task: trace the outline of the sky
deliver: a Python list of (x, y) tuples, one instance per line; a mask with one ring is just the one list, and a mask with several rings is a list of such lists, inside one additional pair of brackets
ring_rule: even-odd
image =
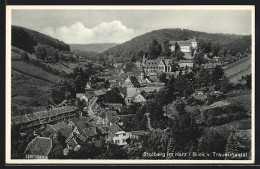
[(36, 10), (30, 10), (12, 9), (12, 25), (22, 26), (46, 34), (70, 44), (110, 43), (122, 43), (142, 34), (155, 30), (169, 28), (179, 28), (212, 33), (223, 33), (247, 35), (251, 34), (251, 10), (125, 10), (93, 10), (95, 9), (83, 10), (44, 10), (40, 9)]

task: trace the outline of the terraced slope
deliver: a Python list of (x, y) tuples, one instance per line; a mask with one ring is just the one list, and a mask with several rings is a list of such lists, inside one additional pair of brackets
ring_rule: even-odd
[(225, 67), (224, 68), (226, 76), (230, 79), (230, 81), (234, 83), (238, 83), (238, 80), (243, 76), (247, 75), (251, 73), (251, 56), (250, 56), (243, 58)]

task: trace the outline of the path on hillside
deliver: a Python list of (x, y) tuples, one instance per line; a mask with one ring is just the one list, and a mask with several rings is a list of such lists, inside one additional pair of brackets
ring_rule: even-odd
[(155, 130), (151, 125), (151, 120), (149, 116), (149, 113), (145, 113), (145, 115), (147, 118), (147, 125), (150, 131), (154, 131)]
[(151, 120), (149, 116), (149, 113), (148, 113), (143, 114), (147, 117), (147, 125), (150, 131), (156, 131), (165, 132), (170, 128), (167, 127), (166, 129), (162, 129), (158, 128), (159, 129), (154, 129), (151, 125)]

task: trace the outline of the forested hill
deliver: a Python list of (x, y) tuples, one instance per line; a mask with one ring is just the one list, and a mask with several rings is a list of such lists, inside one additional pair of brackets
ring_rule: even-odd
[(183, 29), (163, 29), (159, 30), (156, 30), (136, 37), (131, 40), (124, 43), (116, 46), (105, 51), (97, 56), (107, 56), (112, 55), (117, 58), (118, 61), (126, 61), (132, 58), (136, 59), (140, 59), (143, 54), (143, 52), (147, 50), (150, 44), (152, 43), (153, 39), (155, 39), (161, 44), (167, 40), (177, 40), (175, 41), (194, 38), (210, 41), (224, 45), (228, 44), (233, 45), (232, 43), (235, 42), (243, 37), (242, 35), (224, 34), (208, 33), (189, 30)]
[(19, 26), (13, 26), (12, 24), (11, 40), (11, 45), (19, 48), (29, 53), (34, 53), (34, 47), (38, 45), (44, 45), (54, 47), (52, 48), (57, 49), (60, 51), (70, 51), (70, 46), (67, 44), (57, 39), (53, 38), (49, 36), (30, 29)]
[(119, 44), (115, 43), (94, 43), (92, 44), (70, 44), (70, 47), (72, 51), (76, 51), (89, 52), (93, 52), (100, 53)]

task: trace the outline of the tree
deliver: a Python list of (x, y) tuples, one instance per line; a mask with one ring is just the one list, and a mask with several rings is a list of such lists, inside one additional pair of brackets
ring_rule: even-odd
[(29, 60), (29, 57), (27, 53), (26, 52), (22, 52), (21, 57), (22, 60), (27, 61)]
[[(237, 137), (233, 134), (235, 133), (231, 133), (229, 137), (228, 136), (228, 140), (226, 146), (226, 151), (224, 152), (229, 153), (239, 153), (239, 146), (240, 148), (239, 143)], [(229, 156), (224, 159), (230, 159), (228, 160), (234, 159), (238, 159), (238, 157), (235, 157)]]
[(252, 82), (251, 84), (252, 79), (252, 75), (250, 74), (251, 75), (246, 75), (245, 77), (246, 85), (250, 90), (251, 88), (251, 86)]
[(218, 65), (218, 66), (215, 67), (212, 72), (211, 76), (211, 80), (213, 84), (217, 84), (222, 78), (224, 75), (224, 71), (222, 67)]
[(180, 50), (176, 51), (175, 52), (175, 56), (172, 57), (174, 57), (179, 61), (185, 59), (184, 56), (185, 54)]
[(180, 50), (180, 47), (178, 43), (176, 41), (175, 46), (175, 53)]
[(163, 44), (163, 50), (162, 54), (168, 57), (170, 57), (171, 53), (171, 48), (170, 50), (171, 45), (169, 41), (170, 40), (166, 40)]
[(177, 77), (174, 84), (174, 88), (176, 92), (177, 92), (179, 96), (183, 97), (183, 96), (187, 97), (193, 93), (194, 91), (193, 84), (186, 76), (182, 75), (181, 75)]
[(148, 49), (148, 52), (149, 56), (148, 54), (149, 58), (147, 59), (154, 59), (156, 58), (161, 54), (162, 48), (161, 46), (156, 39), (153, 39), (153, 41), (151, 45), (150, 45)]
[(224, 75), (221, 80), (220, 83), (220, 91), (224, 93), (226, 93), (232, 90), (233, 88), (233, 86), (230, 82), (228, 78)]
[(197, 54), (196, 52), (194, 59), (193, 57), (193, 61), (199, 65), (206, 63), (206, 61), (204, 57), (204, 54), (202, 52), (198, 52)]
[(213, 52), (213, 56), (218, 56), (220, 52), (221, 48), (221, 45), (218, 43), (214, 43), (213, 45), (212, 43), (212, 47), (211, 51)]
[(38, 46), (36, 49), (35, 53), (37, 58), (43, 60), (45, 59), (47, 55), (47, 51), (45, 47), (43, 46)]
[(128, 156), (125, 150), (121, 147), (115, 144), (108, 143), (107, 148), (107, 149), (103, 155), (102, 159), (127, 159), (128, 157)]
[(166, 77), (166, 73), (162, 72), (164, 73), (159, 74), (159, 80), (164, 83), (168, 83), (166, 82), (168, 81)]
[(99, 63), (104, 64), (105, 62), (106, 61), (104, 56), (102, 54), (100, 57), (99, 55), (98, 61)]
[(36, 44), (38, 43), (34, 40), (33, 39), (24, 29), (20, 27), (12, 26), (11, 31), (11, 45), (14, 46), (15, 46), (23, 50), (24, 50), (29, 53), (33, 53), (34, 51), (34, 46), (38, 45)]
[(199, 143), (198, 144), (198, 151), (201, 152), (206, 152), (210, 153), (214, 152), (223, 153), (225, 152), (225, 146), (227, 143), (227, 141), (221, 132), (211, 129), (205, 133), (200, 139)]
[(56, 48), (56, 50), (54, 50), (53, 55), (54, 58), (57, 62), (59, 59), (59, 52)]
[(169, 123), (169, 129), (170, 134), (174, 140), (174, 150), (177, 151), (183, 151), (188, 152), (193, 151), (196, 149), (197, 145), (197, 141), (201, 134), (201, 132), (198, 127), (195, 118), (189, 113), (186, 110), (184, 102), (181, 100), (177, 100), (175, 104), (176, 109), (177, 113), (174, 116)]
[(124, 100), (120, 94), (119, 90), (116, 88), (111, 89), (109, 92), (108, 90), (104, 97), (104, 102), (109, 103), (124, 103)]
[(209, 69), (203, 68), (202, 69), (201, 68), (195, 76), (195, 78), (196, 84), (198, 88), (202, 88), (210, 85), (210, 81), (211, 75)]

